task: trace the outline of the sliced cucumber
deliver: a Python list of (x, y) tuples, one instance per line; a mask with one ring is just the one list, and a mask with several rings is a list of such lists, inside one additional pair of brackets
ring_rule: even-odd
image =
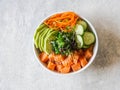
[(84, 31), (83, 26), (78, 24), (77, 23), (76, 28), (75, 30), (76, 34), (83, 35)]
[(82, 25), (85, 31), (87, 28), (87, 23), (83, 20), (79, 20), (77, 23), (80, 25)]
[(88, 29), (87, 28), (87, 23), (86, 22), (82, 20), (80, 24), (83, 26), (84, 30)]
[(84, 32), (83, 38), (85, 46), (86, 45), (90, 45), (95, 42), (95, 37), (93, 33), (91, 32), (85, 31), (87, 32)]
[(77, 46), (78, 48), (82, 48), (83, 44), (83, 38), (79, 35), (77, 35), (77, 40), (76, 38)]

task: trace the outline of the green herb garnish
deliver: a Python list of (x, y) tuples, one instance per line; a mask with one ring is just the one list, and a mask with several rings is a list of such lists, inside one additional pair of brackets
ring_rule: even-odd
[(71, 31), (71, 32), (66, 33), (68, 32), (60, 32), (56, 35), (56, 39), (52, 41), (51, 42), (53, 50), (56, 54), (69, 55), (71, 52), (72, 51), (77, 49), (77, 44), (75, 40), (76, 36), (75, 37), (75, 32)]

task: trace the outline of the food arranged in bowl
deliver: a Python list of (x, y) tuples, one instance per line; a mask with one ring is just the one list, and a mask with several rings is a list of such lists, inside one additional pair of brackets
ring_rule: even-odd
[(34, 45), (39, 57), (39, 60), (50, 70), (60, 73), (68, 73), (77, 71), (81, 69), (86, 66), (89, 62), (93, 54), (93, 50), (96, 40), (95, 36), (91, 29), (90, 27), (89, 29), (88, 23), (74, 12), (65, 12), (61, 13), (58, 13), (51, 16), (45, 20), (44, 20), (42, 24), (40, 24), (36, 31), (34, 35)]

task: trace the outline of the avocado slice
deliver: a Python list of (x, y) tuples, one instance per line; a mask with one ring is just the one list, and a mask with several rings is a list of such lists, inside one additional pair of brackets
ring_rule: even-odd
[(40, 47), (39, 46), (38, 43), (39, 45), (39, 37), (42, 32), (43, 32), (44, 28), (42, 29), (38, 32), (37, 32), (35, 40), (34, 40), (36, 48)]
[(41, 37), (41, 44), (40, 45), (43, 52), (44, 50), (44, 44), (45, 38), (48, 34), (48, 33), (52, 31), (48, 28), (46, 30), (45, 28), (43, 35)]
[(44, 45), (44, 51), (48, 54), (50, 54), (52, 51), (51, 39), (52, 40), (56, 39), (55, 38), (55, 34), (57, 34), (59, 32), (54, 30), (53, 31), (49, 33), (49, 35), (45, 38)]
[(42, 39), (43, 43), (42, 44), (43, 51), (45, 52), (45, 47), (44, 49), (45, 45), (45, 39), (53, 30), (49, 28), (48, 32), (46, 34)]
[(39, 36), (43, 29), (47, 27), (45, 24), (41, 24), (37, 29), (34, 35), (34, 43), (36, 47), (37, 49), (38, 47)]
[(36, 30), (35, 34), (34, 35), (34, 41), (36, 39), (37, 35), (37, 33), (45, 27), (48, 27), (44, 24), (43, 24), (39, 25), (39, 26)]
[(40, 34), (38, 40), (38, 47), (40, 50), (41, 51), (42, 51), (41, 44), (41, 38), (44, 33), (46, 30), (47, 29), (49, 28), (45, 27), (45, 29), (44, 27)]

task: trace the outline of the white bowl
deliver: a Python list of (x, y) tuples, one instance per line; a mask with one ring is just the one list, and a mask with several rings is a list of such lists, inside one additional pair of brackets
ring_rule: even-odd
[[(90, 66), (94, 60), (97, 54), (97, 51), (98, 51), (98, 37), (95, 29), (92, 24), (85, 18), (78, 14), (77, 15), (79, 15), (81, 18), (87, 22), (88, 26), (90, 29), (94, 34), (95, 35), (96, 41), (95, 41), (95, 44), (93, 49), (93, 54), (89, 61), (87, 65), (79, 70), (74, 72), (66, 73), (67, 74), (60, 73), (50, 70), (45, 65), (41, 60), (39, 60), (39, 53), (38, 52), (40, 51), (35, 48), (35, 46), (34, 46), (34, 40), (33, 40), (33, 48), (34, 48), (34, 52), (36, 52), (34, 53), (37, 58), (37, 59), (41, 66), (48, 71), (54, 74), (59, 74), (59, 75), (71, 75), (71, 74), (76, 74), (81, 72), (84, 71), (86, 68), (88, 68), (88, 66)], [(45, 20), (50, 17), (50, 16), (55, 15), (53, 14), (48, 17), (47, 18), (43, 19), (43, 21), (40, 24), (42, 24), (44, 20)], [(61, 13), (61, 12), (58, 12), (58, 13)], [(56, 14), (56, 13), (55, 14)]]

